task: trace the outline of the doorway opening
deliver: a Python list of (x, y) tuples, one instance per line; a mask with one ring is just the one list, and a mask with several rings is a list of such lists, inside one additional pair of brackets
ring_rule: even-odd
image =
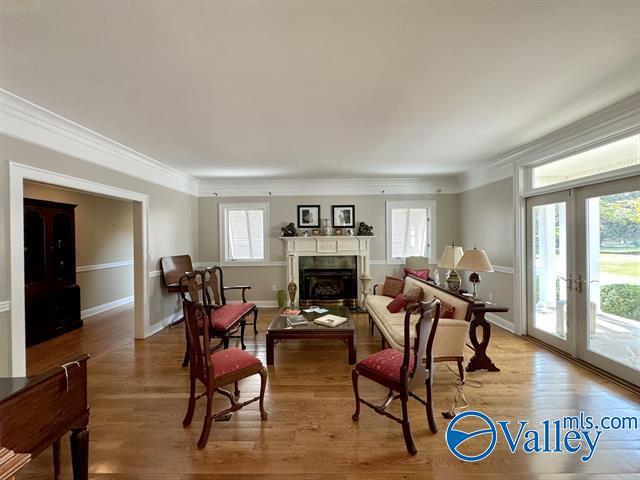
[[(39, 184), (75, 192), (77, 195), (95, 196), (122, 202), (128, 202), (131, 214), (132, 228), (131, 257), (121, 262), (129, 263), (132, 270), (132, 294), (115, 300), (124, 304), (133, 301), (134, 311), (134, 322), (133, 337), (138, 338), (146, 338), (150, 333), (147, 254), (148, 250), (147, 224), (148, 220), (148, 199), (147, 195), (129, 191), (83, 179), (69, 176), (11, 162), (9, 166), (10, 180), (10, 193), (11, 307), (11, 376), (26, 376), (26, 356), (27, 334), (25, 318), (26, 305), (25, 290), (25, 267), (33, 268), (31, 264), (25, 265), (25, 194)], [(83, 309), (86, 318), (111, 305), (107, 302)], [(67, 257), (60, 257), (64, 264), (58, 272), (68, 279), (74, 272), (66, 261)], [(51, 255), (64, 253), (64, 244), (59, 250)], [(95, 264), (75, 266), (92, 268)], [(56, 245), (49, 244), (48, 248), (53, 247), (56, 251)]]

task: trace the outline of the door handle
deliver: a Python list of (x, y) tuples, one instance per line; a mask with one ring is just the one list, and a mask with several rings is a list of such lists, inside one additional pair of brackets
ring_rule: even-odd
[(567, 278), (560, 276), (558, 278), (566, 282), (566, 286), (567, 290), (571, 291), (573, 282), (572, 276), (570, 273)]
[(582, 274), (578, 274), (578, 279), (575, 281), (576, 285), (576, 291), (581, 294), (584, 288), (584, 284), (588, 283), (589, 284), (594, 283), (598, 283), (601, 281), (597, 280), (591, 280), (587, 282), (587, 281), (583, 279)]

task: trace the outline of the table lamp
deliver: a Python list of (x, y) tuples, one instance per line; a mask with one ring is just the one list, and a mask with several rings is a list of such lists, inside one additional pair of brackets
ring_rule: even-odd
[(438, 267), (449, 269), (446, 281), (449, 290), (456, 292), (459, 290), (461, 282), (458, 274), (455, 269), (463, 256), (464, 253), (463, 248), (452, 243), (452, 245), (445, 246), (443, 253), (438, 262)]
[(480, 275), (476, 272), (493, 272), (494, 270), (484, 250), (478, 250), (475, 246), (474, 249), (465, 251), (457, 266), (458, 268), (466, 270), (471, 270), (472, 272), (469, 277), (469, 281), (473, 284), (473, 300), (477, 299), (477, 286), (480, 282)]

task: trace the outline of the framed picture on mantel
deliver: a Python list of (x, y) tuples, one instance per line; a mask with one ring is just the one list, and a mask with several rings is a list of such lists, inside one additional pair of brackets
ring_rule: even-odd
[(355, 225), (355, 205), (332, 205), (332, 222), (334, 228), (353, 228)]
[(297, 214), (298, 228), (320, 228), (320, 205), (297, 205)]

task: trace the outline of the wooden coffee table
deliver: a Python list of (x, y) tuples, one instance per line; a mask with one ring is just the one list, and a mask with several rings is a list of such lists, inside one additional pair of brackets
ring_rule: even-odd
[[(326, 307), (329, 311), (323, 314), (307, 313), (301, 310), (300, 314), (305, 316), (308, 321), (307, 325), (292, 327), (288, 327), (286, 318), (279, 315), (287, 308), (281, 308), (278, 313), (269, 326), (266, 333), (267, 351), (267, 365), (273, 365), (274, 361), (274, 347), (279, 341), (293, 339), (316, 340), (339, 339), (345, 342), (348, 347), (348, 356), (349, 364), (356, 364), (355, 327), (353, 323), (349, 309), (343, 306), (336, 306), (334, 307)], [(334, 328), (313, 323), (313, 320), (327, 314), (332, 314), (348, 318), (346, 322)]]

